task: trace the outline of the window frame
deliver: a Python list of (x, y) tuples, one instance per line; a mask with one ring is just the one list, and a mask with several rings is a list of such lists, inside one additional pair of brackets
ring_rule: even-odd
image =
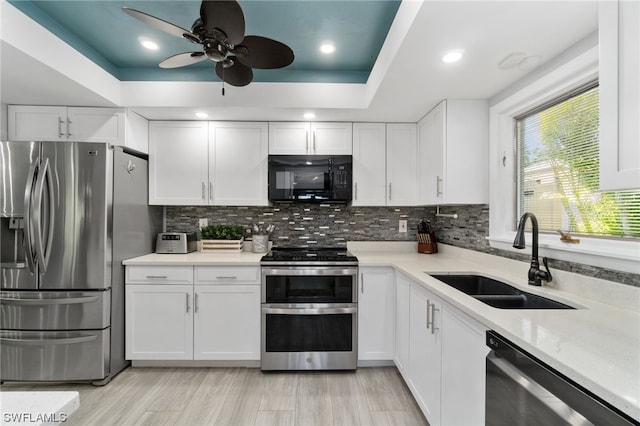
[[(595, 46), (548, 72), (490, 107), (490, 150), (489, 154), (490, 210), (490, 226), (488, 239), (491, 247), (498, 249), (530, 255), (531, 234), (526, 235), (527, 250), (518, 250), (512, 247), (517, 219), (518, 185), (516, 130), (515, 118), (535, 108), (572, 91), (598, 78), (598, 46)], [(567, 244), (560, 241), (559, 235), (542, 233), (539, 236), (539, 254), (550, 258), (600, 267), (625, 272), (640, 273), (640, 241), (613, 239), (580, 236), (581, 244)]]

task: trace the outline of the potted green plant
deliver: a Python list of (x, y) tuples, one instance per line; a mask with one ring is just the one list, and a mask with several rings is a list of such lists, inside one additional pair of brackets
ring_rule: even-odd
[(213, 225), (202, 227), (200, 230), (201, 242), (201, 251), (206, 252), (237, 252), (242, 251), (242, 246), (244, 238), (244, 234), (245, 230), (243, 226), (239, 225)]

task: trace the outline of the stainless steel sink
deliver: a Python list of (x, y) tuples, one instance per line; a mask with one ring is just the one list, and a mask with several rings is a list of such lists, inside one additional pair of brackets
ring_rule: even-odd
[(520, 290), (506, 283), (487, 277), (481, 275), (467, 274), (428, 274), (440, 281), (490, 306), (503, 309), (576, 309), (565, 304)]

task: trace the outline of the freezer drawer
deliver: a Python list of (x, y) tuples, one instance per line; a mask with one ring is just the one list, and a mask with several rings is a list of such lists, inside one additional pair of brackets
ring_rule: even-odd
[(104, 329), (110, 325), (110, 290), (104, 291), (76, 292), (51, 292), (47, 291), (31, 292), (18, 292), (4, 291), (0, 292), (0, 323), (3, 330), (66, 330), (89, 329)]
[(110, 339), (110, 329), (95, 330), (55, 332), (14, 331), (0, 330), (0, 380), (39, 381), (96, 380), (104, 379), (109, 373), (108, 359)]

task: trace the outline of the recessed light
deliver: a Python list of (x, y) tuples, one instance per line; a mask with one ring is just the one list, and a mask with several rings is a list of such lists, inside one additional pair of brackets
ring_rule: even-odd
[(442, 57), (442, 61), (446, 63), (453, 63), (458, 61), (462, 59), (464, 52), (463, 50), (453, 50), (448, 52)]
[(334, 44), (332, 43), (327, 42), (322, 44), (321, 43), (319, 50), (324, 54), (331, 54), (335, 52), (336, 48)]
[(306, 112), (308, 113), (304, 113), (303, 117), (306, 119), (310, 119), (315, 118), (315, 114), (312, 112)]
[(208, 114), (204, 112), (197, 112), (195, 113), (196, 117), (201, 118), (207, 118), (208, 116)]
[(140, 44), (147, 49), (152, 50), (158, 50), (159, 48), (158, 44), (148, 39), (140, 39)]

